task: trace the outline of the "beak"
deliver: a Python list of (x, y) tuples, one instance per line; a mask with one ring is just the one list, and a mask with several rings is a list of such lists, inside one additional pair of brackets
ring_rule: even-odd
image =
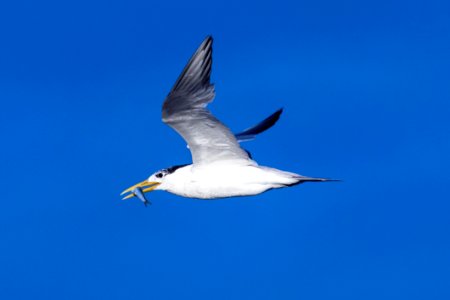
[(149, 182), (146, 180), (139, 183), (128, 188), (121, 193), (121, 195), (125, 195), (123, 194), (130, 193), (121, 199), (124, 200), (137, 196), (135, 192), (136, 189), (138, 189), (142, 191), (142, 193), (149, 192), (153, 190), (158, 186), (161, 184), (158, 182)]

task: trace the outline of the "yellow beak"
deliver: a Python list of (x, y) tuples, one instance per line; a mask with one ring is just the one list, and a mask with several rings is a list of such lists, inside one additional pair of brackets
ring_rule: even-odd
[(131, 193), (121, 199), (124, 200), (137, 196), (136, 195), (133, 190), (137, 188), (141, 188), (143, 193), (152, 191), (153, 190), (159, 185), (160, 185), (160, 182), (149, 182), (146, 180), (139, 183), (128, 188), (121, 193), (121, 195), (123, 195), (127, 193)]

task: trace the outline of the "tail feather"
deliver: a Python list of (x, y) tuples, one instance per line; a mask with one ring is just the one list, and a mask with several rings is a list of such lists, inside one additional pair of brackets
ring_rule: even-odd
[(302, 176), (295, 177), (298, 181), (291, 184), (287, 184), (288, 187), (293, 186), (304, 183), (305, 182), (340, 182), (341, 180), (336, 179), (322, 178), (318, 178)]

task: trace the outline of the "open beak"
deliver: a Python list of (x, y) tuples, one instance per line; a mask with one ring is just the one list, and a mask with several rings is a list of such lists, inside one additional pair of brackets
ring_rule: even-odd
[(124, 190), (121, 194), (122, 195), (123, 195), (127, 193), (130, 193), (121, 199), (124, 200), (137, 196), (140, 198), (139, 196), (143, 197), (143, 193), (149, 192), (155, 189), (161, 183), (157, 182), (150, 182), (146, 180), (145, 180)]

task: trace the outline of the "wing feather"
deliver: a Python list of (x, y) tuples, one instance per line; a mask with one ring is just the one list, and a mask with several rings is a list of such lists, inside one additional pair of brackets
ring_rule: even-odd
[(252, 164), (254, 163), (240, 146), (231, 130), (213, 116), (206, 107), (208, 103), (212, 102), (215, 96), (214, 86), (210, 83), (210, 79), (212, 63), (212, 47), (213, 39), (209, 35), (202, 43), (186, 65), (163, 104), (162, 113), (163, 122), (169, 125), (183, 137), (187, 143), (191, 152), (194, 165), (208, 164), (225, 161), (235, 161), (239, 160), (245, 163)]

